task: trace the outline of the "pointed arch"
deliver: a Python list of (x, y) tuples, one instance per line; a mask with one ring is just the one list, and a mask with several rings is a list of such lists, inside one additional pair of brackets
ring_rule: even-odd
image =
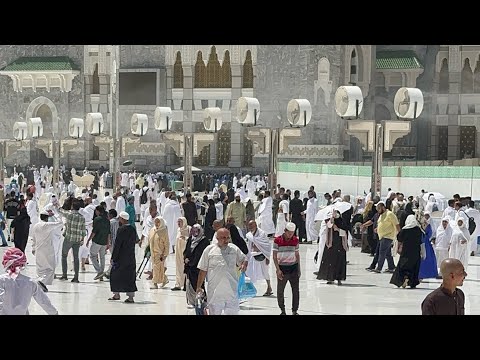
[(97, 62), (94, 67), (94, 70), (92, 78), (92, 88), (91, 94), (100, 94), (100, 85), (99, 70), (99, 66)]
[(179, 50), (176, 54), (176, 59), (174, 65), (174, 75), (173, 88), (183, 88), (183, 71), (182, 60), (180, 51)]
[(207, 80), (205, 62), (204, 64), (202, 53), (201, 51), (198, 51), (195, 66), (195, 76), (194, 87), (197, 88), (203, 88), (207, 87)]
[(445, 57), (442, 61), (441, 67), (439, 75), (439, 93), (444, 94), (449, 93), (449, 71), (448, 62), (446, 58)]
[(469, 59), (465, 59), (464, 65), (461, 74), (461, 93), (468, 94), (469, 94), (473, 93), (473, 75)]
[(474, 72), (474, 89), (473, 87), (474, 93), (480, 93), (480, 57), (477, 61), (476, 66)]
[(358, 74), (359, 66), (357, 54), (356, 49), (353, 49), (350, 55), (350, 76), (349, 83), (352, 85), (356, 85), (358, 81)]
[(207, 74), (207, 88), (217, 88), (221, 87), (222, 70), (218, 57), (215, 46), (212, 46), (208, 61), (206, 70)]
[(242, 87), (245, 88), (253, 88), (254, 84), (253, 77), (253, 64), (251, 50), (247, 50), (246, 55), (245, 61), (243, 67), (243, 82)]
[(224, 54), (224, 57), (221, 69), (222, 70), (221, 87), (224, 88), (231, 88), (232, 86), (232, 78), (230, 60), (230, 53), (227, 49)]

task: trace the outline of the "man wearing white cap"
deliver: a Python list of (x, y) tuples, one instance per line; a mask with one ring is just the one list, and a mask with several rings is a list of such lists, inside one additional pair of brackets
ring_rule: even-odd
[(32, 252), (36, 258), (36, 268), (39, 284), (46, 293), (48, 290), (46, 285), (51, 285), (53, 282), (56, 265), (57, 265), (53, 241), (55, 233), (61, 231), (63, 225), (62, 221), (49, 222), (49, 212), (43, 211), (40, 215), (40, 221), (32, 227)]
[(292, 315), (298, 315), (299, 299), (299, 281), (301, 274), (300, 265), (299, 242), (298, 238), (294, 235), (296, 227), (294, 223), (288, 222), (286, 226), (284, 234), (275, 238), (273, 246), (273, 258), (276, 270), (277, 280), (277, 298), (278, 304), (281, 310), (281, 315), (286, 315), (284, 297), (284, 290), (288, 281), (289, 281), (292, 289)]

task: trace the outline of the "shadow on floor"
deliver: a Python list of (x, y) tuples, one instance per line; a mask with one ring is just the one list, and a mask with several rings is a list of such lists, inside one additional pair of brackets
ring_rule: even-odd
[(264, 308), (258, 307), (248, 306), (244, 306), (240, 305), (240, 310), (267, 310)]
[[(134, 304), (146, 305), (157, 304), (157, 302), (151, 301), (136, 301), (136, 299)], [(126, 304), (128, 304), (123, 301), (121, 301), (121, 303)], [(128, 305), (130, 305), (129, 303)]]
[[(377, 287), (377, 285), (371, 284), (359, 284), (345, 283), (341, 283), (343, 284), (339, 286), (335, 283), (336, 284), (331, 284), (339, 287)], [(326, 283), (325, 285), (327, 285)]]
[(60, 291), (50, 290), (49, 289), (48, 294), (50, 293), (57, 294), (78, 294), (81, 292), (73, 291), (75, 292), (67, 291)]

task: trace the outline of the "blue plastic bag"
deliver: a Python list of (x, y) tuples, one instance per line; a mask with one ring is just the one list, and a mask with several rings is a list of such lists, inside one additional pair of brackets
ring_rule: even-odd
[(246, 281), (246, 276), (244, 272), (243, 271), (240, 275), (238, 283), (238, 296), (239, 300), (241, 300), (255, 297), (257, 293), (257, 291), (253, 283), (249, 282), (251, 281)]

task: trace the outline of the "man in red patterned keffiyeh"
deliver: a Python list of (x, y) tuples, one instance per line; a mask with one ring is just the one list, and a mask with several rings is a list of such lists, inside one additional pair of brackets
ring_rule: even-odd
[(25, 255), (19, 248), (10, 248), (4, 254), (2, 263), (7, 273), (0, 276), (0, 315), (28, 315), (28, 308), (32, 298), (50, 315), (54, 315), (59, 314), (57, 310), (51, 303), (48, 297), (42, 290), (37, 282), (19, 272), (25, 267), (27, 259)]

